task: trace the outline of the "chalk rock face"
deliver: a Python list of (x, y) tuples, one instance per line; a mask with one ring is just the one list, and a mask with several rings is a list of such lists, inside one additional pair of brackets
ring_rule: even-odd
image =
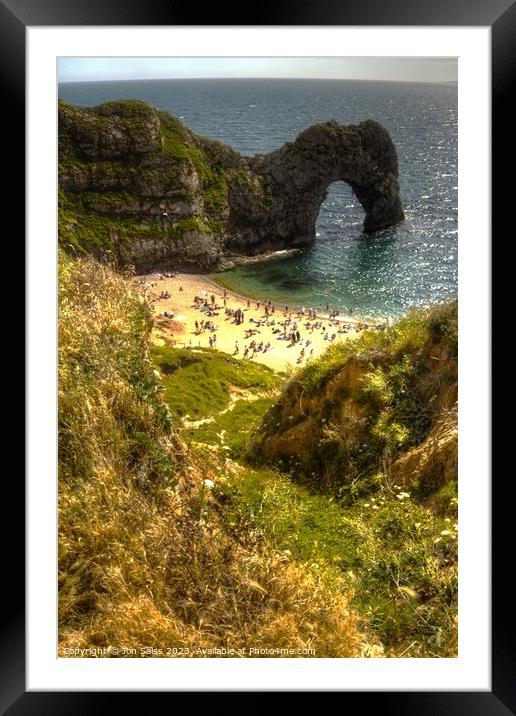
[(404, 219), (399, 194), (396, 150), (386, 130), (373, 120), (342, 127), (335, 121), (314, 125), (273, 153), (245, 158), (225, 144), (196, 135), (177, 119), (142, 102), (133, 100), (106, 103), (95, 108), (81, 108), (59, 103), (60, 243), (69, 250), (88, 251), (121, 264), (133, 264), (138, 271), (161, 267), (197, 270), (215, 270), (227, 256), (252, 256), (269, 251), (305, 247), (315, 239), (315, 223), (328, 186), (335, 181), (347, 181), (365, 210), (364, 231), (368, 233), (392, 226)]

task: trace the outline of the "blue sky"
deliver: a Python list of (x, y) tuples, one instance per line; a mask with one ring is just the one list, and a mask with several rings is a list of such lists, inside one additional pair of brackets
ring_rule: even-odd
[(74, 81), (88, 81), (177, 78), (245, 78), (258, 77), (354, 79), (435, 82), (457, 80), (457, 58), (342, 57), (262, 58), (248, 57), (244, 58), (230, 57), (163, 58), (141, 57), (105, 58), (99, 57), (83, 58), (64, 57), (58, 59), (58, 78), (59, 82)]

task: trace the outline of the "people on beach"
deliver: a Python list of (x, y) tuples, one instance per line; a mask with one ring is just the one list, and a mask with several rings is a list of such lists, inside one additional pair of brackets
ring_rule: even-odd
[[(188, 279), (181, 275), (181, 283), (164, 283), (155, 291), (157, 317), (174, 318), (178, 325), (185, 321), (185, 313), (192, 328), (191, 335), (199, 336), (208, 332), (204, 345), (210, 348), (230, 352), (233, 345), (233, 354), (249, 360), (256, 358), (276, 367), (291, 361), (292, 348), (298, 347), (297, 356), (292, 360), (300, 364), (317, 356), (331, 343), (347, 339), (349, 335), (368, 329), (383, 331), (389, 326), (387, 321), (367, 322), (348, 318), (353, 310), (333, 308), (326, 302), (326, 312), (321, 315), (318, 307), (305, 305), (293, 306), (286, 305), (278, 309), (279, 319), (276, 315), (276, 306), (267, 295), (254, 301), (232, 295), (225, 289), (219, 291), (206, 289), (198, 283), (188, 283)], [(192, 285), (197, 286), (197, 291), (190, 304), (178, 296)], [(161, 331), (173, 332), (176, 338), (181, 329), (165, 321), (159, 323)], [(271, 364), (268, 354), (275, 347), (284, 348), (280, 351), (274, 350), (274, 357)], [(154, 274), (153, 278), (164, 280), (168, 277), (164, 274)], [(168, 301), (163, 306), (159, 301)], [(203, 345), (200, 341), (193, 345)], [(174, 298), (179, 301), (175, 305)]]

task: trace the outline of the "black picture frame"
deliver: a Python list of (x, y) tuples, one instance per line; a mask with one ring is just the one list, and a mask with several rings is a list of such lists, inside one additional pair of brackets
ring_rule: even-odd
[[(6, 202), (10, 215), (18, 217), (10, 234), (21, 234), (24, 214), (25, 29), (32, 26), (155, 25), (196, 25), (201, 12), (204, 25), (238, 25), (483, 26), (491, 28), (492, 48), (492, 84), (493, 176), (495, 180), (492, 198), (493, 232), (502, 236), (501, 227), (510, 210), (513, 190), (503, 177), (512, 175), (514, 165), (513, 116), (509, 109), (513, 96), (516, 61), (516, 4), (511, 0), (470, 1), (436, 0), (415, 3), (410, 0), (364, 0), (307, 2), (266, 1), (247, 9), (247, 16), (237, 10), (223, 13), (220, 5), (201, 9), (169, 0), (106, 0), (98, 5), (85, 0), (0, 0), (0, 85), (3, 102), (4, 150), (12, 155), (4, 166), (9, 167)], [(345, 708), (358, 698), (361, 706), (399, 714), (458, 714), (500, 716), (516, 712), (514, 645), (513, 593), (503, 576), (511, 569), (506, 557), (506, 545), (511, 543), (511, 501), (502, 475), (501, 485), (493, 481), (493, 520), (492, 561), (493, 577), (492, 614), (492, 691), (430, 692), (345, 692)], [(0, 633), (0, 712), (11, 714), (64, 714), (101, 713), (119, 703), (120, 692), (27, 692), (25, 684), (25, 623), (24, 486), (13, 470), (10, 476), (9, 510), (14, 516), (14, 533), (4, 536), (4, 590), (8, 598)], [(165, 694), (131, 692), (131, 708), (149, 707), (149, 696), (169, 696)], [(24, 245), (17, 237), (18, 249)]]

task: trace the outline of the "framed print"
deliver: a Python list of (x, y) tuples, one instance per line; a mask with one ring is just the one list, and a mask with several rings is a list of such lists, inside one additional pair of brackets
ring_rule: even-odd
[[(12, 167), (20, 169), (25, 115), (27, 146), (27, 370), (26, 613), (21, 592), (3, 631), (2, 707), (7, 714), (95, 710), (110, 692), (227, 691), (344, 691), (347, 698), (375, 699), (407, 713), (511, 713), (515, 707), (503, 590), (491, 592), (491, 569), (497, 574), (507, 521), (493, 518), (490, 439), (490, 136), (510, 137), (504, 105), (512, 87), (514, 8), (508, 2), (466, 10), (439, 4), (426, 7), (297, 8), (295, 16), (277, 5), (240, 24), (216, 21), (192, 25), (186, 10), (112, 2), (100, 8), (4, 4), (0, 6), (5, 59), (3, 73)], [(21, 554), (8, 554), (14, 591), (24, 583)], [(505, 186), (493, 196), (493, 220), (499, 221), (506, 210)], [(497, 174), (512, 160), (506, 143), (492, 154)], [(11, 183), (9, 202), (23, 217), (19, 183)]]

